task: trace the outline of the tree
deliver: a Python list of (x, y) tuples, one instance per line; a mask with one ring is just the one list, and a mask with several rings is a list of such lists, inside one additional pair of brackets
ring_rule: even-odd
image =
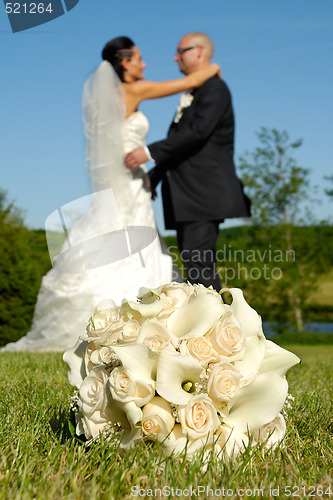
[(290, 143), (288, 133), (284, 131), (280, 132), (275, 129), (269, 130), (263, 126), (260, 132), (256, 134), (261, 144), (251, 153), (246, 152), (240, 159), (239, 168), (242, 173), (242, 179), (249, 193), (252, 203), (252, 223), (262, 226), (284, 224), (295, 224), (301, 201), (308, 197), (309, 179), (308, 181), (309, 169), (298, 166), (296, 161), (291, 154), (302, 145), (302, 138)]
[(299, 166), (293, 154), (302, 144), (302, 140), (290, 141), (288, 132), (263, 127), (257, 134), (260, 144), (252, 153), (246, 152), (239, 160), (239, 168), (242, 174), (242, 179), (252, 202), (252, 223), (254, 227), (264, 227), (266, 231), (260, 231), (262, 247), (268, 247), (272, 241), (278, 244), (285, 258), (280, 265), (282, 275), (275, 290), (278, 295), (277, 300), (282, 318), (286, 317), (286, 310), (291, 310), (299, 332), (303, 330), (303, 311), (306, 306), (306, 295), (305, 291), (307, 286), (313, 288), (315, 284), (315, 275), (312, 268), (314, 256), (311, 257), (300, 249), (296, 259), (288, 259), (288, 255), (295, 255), (295, 248), (297, 241), (293, 239), (295, 224), (304, 222), (300, 216), (302, 204), (310, 199), (309, 169)]
[[(327, 195), (333, 199), (333, 189), (326, 189), (325, 192)], [(331, 176), (326, 176), (324, 177), (325, 179), (330, 181), (333, 182), (333, 175)]]
[(23, 227), (23, 215), (21, 210), (15, 206), (13, 202), (8, 202), (8, 195), (6, 191), (0, 188), (0, 226), (2, 229), (4, 224), (10, 225), (14, 227)]
[(49, 269), (50, 265), (44, 231), (38, 231), (28, 230), (24, 225), (22, 213), (13, 203), (8, 201), (7, 193), (0, 189), (0, 345), (17, 340), (28, 331), (30, 327), (35, 303), (42, 275)]

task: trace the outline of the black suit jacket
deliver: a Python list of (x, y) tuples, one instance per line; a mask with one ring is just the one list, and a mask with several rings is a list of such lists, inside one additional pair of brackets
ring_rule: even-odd
[(221, 221), (226, 218), (235, 217), (245, 217), (250, 215), (250, 202), (243, 192), (242, 185), (236, 175), (233, 161), (234, 143), (234, 118), (230, 93), (224, 81), (214, 76), (193, 92), (194, 97), (191, 106), (184, 109), (182, 117), (178, 123), (173, 123), (170, 128), (167, 139), (149, 145), (149, 150), (157, 165), (150, 172), (150, 177), (153, 187), (162, 179), (162, 188), (165, 222), (167, 229), (175, 228), (176, 222), (202, 220), (214, 220)]

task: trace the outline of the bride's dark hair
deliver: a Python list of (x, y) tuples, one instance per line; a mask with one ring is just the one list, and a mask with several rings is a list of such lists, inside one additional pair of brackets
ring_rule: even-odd
[(121, 81), (124, 81), (124, 69), (121, 64), (123, 59), (130, 60), (133, 54), (133, 48), (135, 44), (130, 38), (126, 37), (118, 37), (109, 41), (104, 47), (102, 53), (102, 58), (110, 63), (119, 77)]

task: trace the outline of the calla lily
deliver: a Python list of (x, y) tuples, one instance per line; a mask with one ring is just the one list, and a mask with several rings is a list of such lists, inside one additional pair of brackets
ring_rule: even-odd
[(260, 367), (265, 355), (265, 338), (262, 329), (262, 325), (261, 318), (254, 309), (250, 307), (244, 298), (242, 290), (235, 288), (230, 289), (223, 289), (222, 292), (228, 291), (232, 294), (233, 301), (230, 306), (230, 310), (237, 319), (240, 324), (242, 331), (247, 336), (247, 344), (245, 357), (241, 360), (235, 362), (235, 366), (246, 378), (250, 375), (258, 373)]
[(264, 373), (270, 371), (275, 371), (281, 375), (284, 375), (287, 371), (289, 369), (300, 362), (300, 359), (293, 353), (282, 348), (271, 341), (265, 340), (265, 356), (262, 364), (260, 368), (260, 373)]
[(231, 427), (235, 427), (241, 432), (253, 431), (272, 421), (281, 410), (284, 404), (288, 391), (288, 384), (286, 379), (275, 372), (267, 372), (259, 375), (248, 385), (240, 389), (236, 395), (229, 404), (229, 414), (223, 421)]
[(212, 433), (211, 433), (203, 438), (200, 438), (195, 440), (191, 440), (187, 443), (186, 452), (186, 456), (187, 460), (191, 460), (195, 458), (195, 457), (201, 450), (205, 449), (202, 461), (204, 465), (205, 459), (209, 459), (210, 454), (214, 448), (214, 444), (216, 440), (216, 436)]
[(167, 321), (167, 328), (180, 340), (188, 339), (195, 337), (202, 336), (216, 323), (223, 313), (227, 311), (229, 306), (222, 303), (221, 299), (218, 295), (208, 294), (201, 294), (203, 295), (192, 296), (188, 303), (174, 312)]
[(239, 361), (235, 361), (234, 366), (242, 373), (244, 378), (254, 375), (258, 373), (264, 359), (265, 355), (265, 350), (266, 340), (261, 337), (251, 336), (247, 338), (247, 345), (245, 355), (243, 359)]
[(134, 375), (136, 379), (141, 379), (147, 382), (153, 382), (156, 378), (156, 372), (158, 356), (151, 351), (145, 344), (128, 344), (126, 345), (111, 346), (113, 350), (121, 360), (123, 367)]
[(127, 419), (131, 427), (130, 431), (125, 431), (121, 443), (121, 447), (124, 449), (128, 449), (132, 447), (136, 442), (142, 438), (141, 424), (142, 416), (142, 411), (134, 402), (129, 402), (123, 405), (123, 410), (125, 411)]
[(186, 405), (189, 400), (195, 395), (195, 383), (200, 381), (200, 376), (203, 372), (200, 362), (191, 357), (162, 351), (159, 355), (159, 358), (157, 371), (156, 390), (158, 394), (170, 402), (179, 405)]
[(205, 455), (207, 452), (207, 459), (213, 448), (215, 451), (215, 444), (216, 438), (213, 433), (203, 438), (196, 439), (194, 440), (183, 434), (180, 424), (176, 424), (173, 430), (168, 437), (168, 438), (163, 441), (163, 446), (162, 450), (165, 456), (177, 456), (186, 452), (186, 456), (187, 460), (191, 460), (205, 447)]
[(158, 287), (154, 289), (150, 289), (146, 287), (141, 287), (138, 292), (138, 299), (143, 303), (150, 303), (160, 297), (162, 291), (162, 287)]
[(79, 388), (84, 379), (87, 375), (85, 364), (85, 356), (86, 350), (88, 343), (80, 340), (78, 340), (74, 346), (66, 351), (63, 356), (63, 361), (69, 366), (70, 370), (68, 374), (69, 383), (73, 386)]
[(264, 338), (262, 327), (261, 319), (257, 312), (252, 308), (249, 305), (244, 298), (242, 290), (237, 288), (233, 288), (229, 289), (226, 288), (221, 290), (220, 294), (221, 293), (228, 291), (231, 293), (233, 300), (232, 304), (230, 306), (230, 310), (232, 313), (238, 320), (241, 326), (242, 330), (247, 337), (253, 336), (257, 336), (259, 338)]
[(191, 441), (183, 434), (182, 429), (180, 424), (175, 424), (173, 429), (167, 438), (162, 441), (163, 446), (162, 450), (165, 456), (169, 456), (173, 455), (176, 456), (184, 452)]
[(143, 302), (135, 303), (137, 302), (128, 302), (129, 307), (135, 311), (139, 312), (143, 318), (147, 318), (154, 317), (158, 315), (166, 304), (167, 298), (165, 294), (155, 295), (154, 294), (152, 302), (147, 303)]
[(221, 447), (221, 452), (225, 459), (235, 458), (248, 446), (249, 440), (248, 435), (239, 431), (236, 427), (232, 428), (228, 425), (224, 424), (215, 433), (219, 436), (216, 444)]

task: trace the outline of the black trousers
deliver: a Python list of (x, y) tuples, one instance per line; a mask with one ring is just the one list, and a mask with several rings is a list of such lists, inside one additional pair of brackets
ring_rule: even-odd
[(178, 222), (176, 227), (177, 231), (178, 246), (181, 253), (181, 257), (186, 271), (188, 281), (193, 284), (198, 283), (202, 284), (207, 287), (212, 285), (215, 290), (219, 291), (221, 288), (221, 282), (216, 267), (216, 251), (215, 246), (217, 241), (219, 230), (219, 221), (192, 221), (188, 222)]

